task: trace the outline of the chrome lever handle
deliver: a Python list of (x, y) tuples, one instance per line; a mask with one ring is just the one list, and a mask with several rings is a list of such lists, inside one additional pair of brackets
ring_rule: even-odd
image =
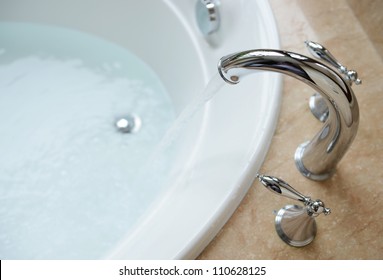
[(307, 47), (311, 54), (315, 57), (323, 60), (327, 62), (334, 67), (349, 81), (349, 82), (351, 86), (353, 82), (357, 85), (361, 84), (362, 82), (358, 77), (357, 71), (353, 70), (349, 70), (336, 59), (326, 48), (318, 43), (316, 43), (312, 41), (305, 41), (305, 43)]
[(313, 200), (309, 197), (302, 194), (296, 190), (283, 180), (272, 176), (264, 175), (257, 175), (257, 177), (262, 184), (269, 190), (274, 193), (280, 195), (302, 202), (305, 207), (301, 207), (296, 205), (287, 205), (278, 211), (275, 220), (275, 228), (280, 238), (289, 245), (296, 247), (302, 247), (311, 243), (314, 239), (316, 235), (317, 229), (315, 217), (322, 213), (326, 215), (330, 214), (331, 210), (325, 207), (324, 203), (320, 200)]
[(257, 175), (257, 176), (259, 180), (267, 189), (276, 194), (279, 195), (287, 197), (305, 203), (309, 198), (305, 196), (296, 190), (292, 187), (286, 182), (278, 178), (272, 176), (264, 175)]
[(321, 200), (317, 199), (318, 200), (313, 200), (309, 197), (302, 194), (291, 186), (286, 182), (278, 178), (272, 176), (266, 175), (257, 175), (259, 180), (267, 189), (276, 194), (284, 196), (301, 202), (307, 207), (307, 211), (308, 215), (313, 216), (317, 216), (322, 213), (326, 215), (331, 214), (331, 208), (326, 208), (324, 204)]

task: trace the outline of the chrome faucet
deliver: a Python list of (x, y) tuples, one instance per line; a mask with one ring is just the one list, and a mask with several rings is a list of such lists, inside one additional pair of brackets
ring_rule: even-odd
[(317, 229), (315, 218), (321, 214), (328, 215), (331, 213), (331, 209), (326, 207), (322, 200), (319, 199), (313, 200), (309, 197), (302, 194), (295, 189), (286, 182), (276, 177), (267, 175), (261, 175), (257, 174), (259, 181), (269, 190), (273, 193), (279, 195), (301, 202), (304, 206), (292, 205), (287, 205), (279, 210), (276, 214), (275, 223), (275, 228), (280, 238), (286, 243), (295, 247), (302, 247), (311, 243), (314, 239), (316, 235)]
[(324, 119), (324, 124), (321, 130), (315, 135), (313, 139), (300, 145), (295, 152), (295, 162), (298, 169), (304, 176), (314, 180), (324, 180), (328, 178), (335, 172), (336, 166), (356, 136), (359, 120), (359, 110), (356, 98), (351, 87), (352, 83), (358, 84), (362, 83), (354, 70), (349, 71), (332, 56), (329, 51), (319, 44), (307, 40), (306, 44), (311, 52), (331, 65), (327, 65), (316, 60), (299, 54), (287, 51), (267, 49), (259, 49), (240, 52), (223, 57), (218, 63), (218, 70), (222, 78), (229, 84), (237, 84), (245, 76), (260, 70), (278, 72), (295, 78), (312, 87), (321, 97), (321, 101), (325, 104), (324, 111), (329, 111)]

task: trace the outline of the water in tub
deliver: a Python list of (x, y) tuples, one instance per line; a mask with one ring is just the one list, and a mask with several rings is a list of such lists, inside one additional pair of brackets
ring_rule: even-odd
[[(123, 48), (90, 35), (67, 29), (27, 23), (0, 23), (0, 259), (55, 259), (101, 258), (118, 241), (135, 221), (140, 212), (155, 194), (156, 189), (130, 184), (147, 158), (175, 117), (171, 101), (156, 74), (142, 61), (127, 50)], [(134, 134), (118, 133), (113, 124), (117, 118), (128, 113), (134, 113), (142, 119), (141, 130)]]

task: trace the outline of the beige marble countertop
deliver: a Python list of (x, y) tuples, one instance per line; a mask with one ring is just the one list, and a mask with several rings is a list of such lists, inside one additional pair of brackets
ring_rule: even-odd
[(301, 143), (309, 139), (318, 131), (321, 124), (309, 113), (308, 100), (312, 93), (310, 88), (291, 78), (285, 78), (281, 112), (279, 122), (269, 152), (260, 172), (282, 178), (303, 193), (323, 200), (332, 210), (332, 214), (326, 217), (322, 215), (317, 218), (318, 232), (315, 241), (304, 248), (293, 248), (281, 241), (274, 230), (274, 211), (294, 201), (273, 195), (256, 182), (231, 218), (212, 242), (200, 255), (200, 259), (383, 259), (383, 20), (383, 1), (331, 0), (269, 0), (274, 13), (280, 34), (281, 48), (308, 55), (303, 42), (307, 39), (319, 42), (325, 46), (348, 68), (357, 70), (364, 84), (353, 87), (360, 106), (360, 121), (358, 134), (351, 147), (338, 166), (337, 173), (329, 180), (322, 182), (311, 181), (301, 176), (295, 167), (293, 157), (296, 147)]

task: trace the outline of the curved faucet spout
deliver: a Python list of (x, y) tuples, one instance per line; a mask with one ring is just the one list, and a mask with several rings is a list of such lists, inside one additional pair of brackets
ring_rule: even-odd
[(219, 61), (218, 70), (222, 78), (227, 82), (231, 84), (236, 84), (246, 75), (262, 70), (277, 72), (291, 76), (301, 81), (310, 86), (324, 98), (329, 110), (329, 115), (321, 130), (315, 135), (313, 139), (300, 145), (296, 151), (295, 156), (295, 162), (300, 172), (305, 176), (314, 180), (324, 180), (331, 176), (335, 171), (336, 165), (345, 153), (355, 137), (357, 132), (359, 120), (359, 110), (357, 101), (355, 96), (348, 81), (337, 73), (331, 68), (314, 59), (296, 53), (278, 50), (260, 49), (235, 53), (224, 57)]

